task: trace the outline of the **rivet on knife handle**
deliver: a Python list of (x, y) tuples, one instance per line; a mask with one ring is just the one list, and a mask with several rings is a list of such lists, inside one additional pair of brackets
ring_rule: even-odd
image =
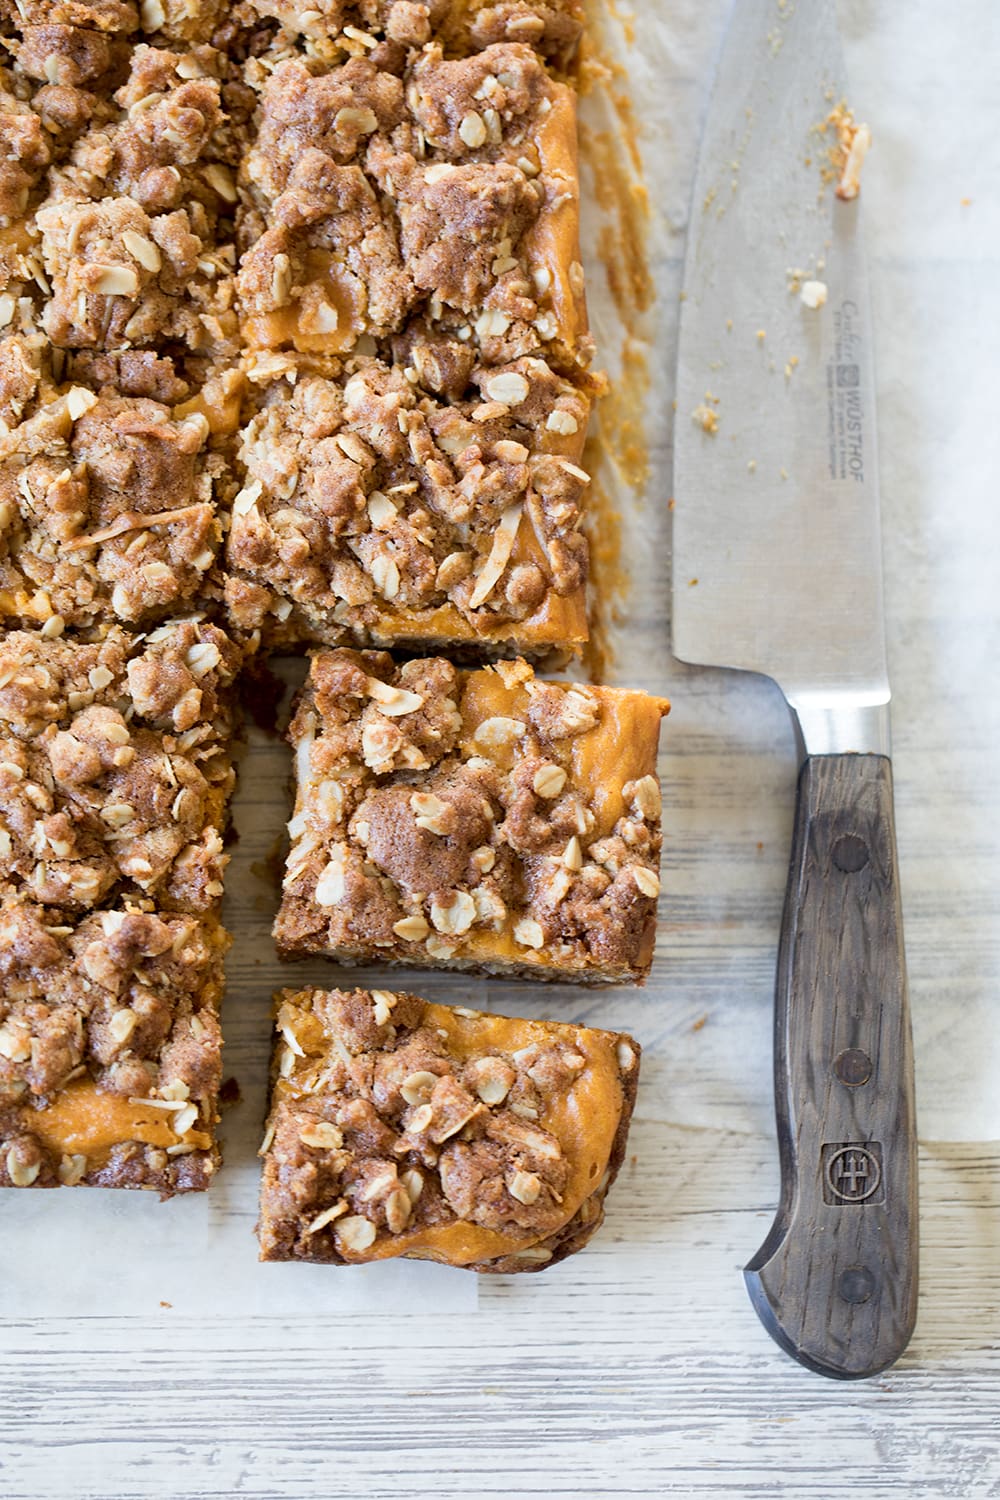
[(912, 1054), (894, 828), (891, 764), (883, 755), (843, 754), (810, 757), (801, 770), (791, 864), (778, 964), (775, 1023), (775, 1088), (782, 1179), (780, 1207), (768, 1238), (744, 1272), (752, 1300), (765, 1326), (788, 1353), (820, 1374), (854, 1379), (875, 1374), (895, 1361), (908, 1344), (916, 1316), (918, 1273), (917, 1191)]

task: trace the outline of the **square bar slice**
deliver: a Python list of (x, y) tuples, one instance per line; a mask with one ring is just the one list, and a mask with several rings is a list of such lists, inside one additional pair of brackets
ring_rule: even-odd
[(216, 920), (119, 907), (78, 917), (15, 899), (0, 906), (0, 1186), (80, 1185), (153, 1188), (164, 1196), (206, 1188), (220, 1161), (214, 1137), (221, 1072), (221, 1038), (218, 1017), (227, 937)]
[(629, 1036), (573, 1025), (518, 1019), (429, 1003), (409, 993), (305, 990), (279, 993), (271, 1111), (265, 1137), (259, 1234), (262, 1260), (298, 1260), (350, 1264), (405, 1255), (488, 1272), (536, 1271), (582, 1248), (603, 1220), (604, 1195), (622, 1163), (638, 1079), (639, 1047)]
[(35, 215), (47, 282), (41, 323), (52, 344), (67, 349), (171, 348), (207, 360), (234, 362), (239, 351), (234, 296), (237, 133), (223, 103), (222, 88), (233, 72), (223, 55), (206, 46), (188, 54), (140, 44), (130, 52), (127, 75), (112, 96), (111, 119), (98, 116), (77, 136), (68, 162), (53, 177), (50, 193)]
[(297, 790), (282, 903), (274, 929), (283, 957), (323, 952), (340, 960), (438, 966), (589, 983), (645, 980), (652, 960), (659, 886), (660, 794), (655, 772), (660, 721), (670, 705), (640, 692), (537, 680), (527, 662), (514, 661), (479, 670), (460, 670), (441, 657), (409, 661), (398, 668), (386, 653), (317, 651), (289, 732), (297, 759)]
[(127, 898), (163, 910), (203, 913), (217, 907), (222, 895), (222, 873), (228, 860), (222, 839), (234, 777), (229, 747), (233, 731), (232, 685), (240, 658), (235, 646), (211, 623), (191, 619), (162, 626), (142, 637), (113, 627), (98, 641), (82, 643), (19, 630), (0, 638), (0, 896), (81, 912)]
[[(188, 393), (186, 384), (171, 377), (169, 363), (141, 351), (124, 351), (116, 360), (79, 356), (71, 363), (99, 382), (99, 389), (53, 379), (42, 337), (13, 335), (0, 344), (0, 512), (4, 535), (0, 555), (0, 624), (84, 629), (119, 622), (147, 624), (194, 609), (220, 588), (212, 579), (222, 536), (222, 509), (235, 490), (200, 399), (167, 402), (131, 393), (130, 385), (162, 386), (169, 397)], [(199, 394), (214, 401), (219, 425), (238, 407), (237, 378), (220, 377)]]
[[(279, 20), (283, 32), (278, 44), (286, 54), (290, 38), (296, 38), (312, 61), (342, 60), (374, 54), (388, 62), (405, 51), (418, 50), (433, 40), (443, 43), (448, 54), (464, 55), (494, 43), (508, 41), (530, 45), (555, 68), (567, 73), (574, 65), (584, 20), (583, 0), (315, 0), (306, 7), (297, 0), (251, 0), (252, 7), (262, 18)], [(144, 14), (155, 5), (178, 6), (180, 0), (145, 0)], [(200, 0), (206, 7), (220, 0)]]
[(264, 76), (257, 141), (245, 159), (240, 180), (247, 202), (241, 229), (243, 255), (238, 280), (244, 340), (249, 348), (337, 356), (401, 335), (412, 322), (494, 364), (540, 354), (557, 368), (581, 372), (592, 358), (579, 247), (579, 197), (575, 95), (567, 85), (553, 82), (535, 53), (522, 43), (500, 43), (467, 57), (447, 58), (435, 43), (417, 53), (400, 79), (398, 61), (381, 68), (366, 55), (322, 71), (298, 57), (282, 61)]
[[(227, 549), (226, 596), (234, 629), (280, 647), (304, 640), (415, 649), (450, 649), (502, 654), (514, 650), (537, 657), (577, 647), (586, 639), (587, 546), (579, 530), (588, 476), (579, 466), (587, 423), (588, 400), (538, 358), (519, 359), (501, 368), (477, 366), (468, 350), (455, 366), (444, 347), (416, 340), (401, 366), (364, 358), (337, 378), (294, 372), (261, 391), (258, 411), (240, 435), (246, 479), (234, 502)], [(437, 391), (409, 381), (412, 368), (424, 369), (427, 382), (448, 387)]]

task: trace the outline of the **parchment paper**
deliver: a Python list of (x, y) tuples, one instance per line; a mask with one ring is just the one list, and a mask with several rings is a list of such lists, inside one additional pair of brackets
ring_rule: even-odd
[[(898, 5), (854, 0), (840, 7), (855, 112), (875, 134), (862, 188), (876, 315), (880, 434), (900, 848), (916, 1038), (921, 1134), (928, 1139), (988, 1139), (1000, 1136), (1000, 900), (1000, 708), (997, 695), (1000, 430), (996, 401), (1000, 148), (996, 119), (997, 11), (989, 4), (956, 5), (948, 31), (930, 0)], [(608, 456), (599, 477), (601, 550), (615, 551), (609, 512), (621, 513), (621, 589), (606, 672), (611, 681), (671, 694), (675, 705), (663, 735), (665, 842), (659, 949), (647, 988), (595, 991), (399, 972), (391, 980), (441, 1000), (632, 1030), (646, 1048), (638, 1116), (761, 1134), (771, 1131), (770, 1038), (773, 971), (796, 771), (791, 731), (781, 698), (766, 681), (679, 667), (669, 656), (669, 508), (674, 345), (684, 234), (696, 144), (728, 7), (724, 0), (659, 0), (618, 19), (604, 7), (597, 52), (622, 70), (594, 83), (582, 107), (597, 162), (584, 221), (591, 310), (602, 362), (622, 393), (601, 421)], [(385, 1264), (351, 1271), (257, 1264), (254, 1228), (272, 988), (283, 983), (337, 982), (337, 971), (318, 963), (288, 969), (275, 962), (269, 930), (277, 899), (270, 860), (285, 822), (289, 757), (281, 744), (251, 728), (235, 808), (238, 843), (227, 880), (226, 920), (235, 934), (224, 1013), (226, 1072), (238, 1078), (242, 1099), (223, 1119), (226, 1164), (211, 1193), (161, 1205), (152, 1195), (86, 1191), (1, 1193), (0, 1313), (8, 1318), (150, 1312), (161, 1302), (196, 1316), (312, 1315), (421, 1306), (472, 1314), (477, 1304), (477, 1278), (426, 1264)], [(622, 136), (623, 96), (632, 104), (642, 158), (642, 184)], [(628, 181), (624, 255), (619, 171)], [(635, 284), (623, 292), (619, 273), (629, 260)], [(643, 249), (652, 283), (644, 292)]]

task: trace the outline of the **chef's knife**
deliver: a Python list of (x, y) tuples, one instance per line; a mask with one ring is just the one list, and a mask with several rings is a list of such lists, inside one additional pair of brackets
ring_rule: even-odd
[(836, 197), (835, 126), (822, 127), (846, 91), (833, 0), (737, 0), (720, 64), (695, 182), (680, 325), (674, 479), (673, 648), (681, 660), (762, 673), (779, 683), (792, 710), (802, 756), (791, 863), (778, 961), (774, 1062), (782, 1195), (772, 1230), (744, 1274), (764, 1326), (791, 1355), (818, 1372), (845, 1378), (873, 1375), (901, 1355), (913, 1330), (917, 1293), (917, 1206), (912, 1058), (895, 843), (889, 733), (889, 687), (884, 640), (872, 340), (858, 201)]

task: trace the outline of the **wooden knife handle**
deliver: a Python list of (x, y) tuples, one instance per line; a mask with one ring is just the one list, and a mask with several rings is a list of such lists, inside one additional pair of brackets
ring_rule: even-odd
[(780, 1205), (768, 1238), (744, 1272), (751, 1298), (766, 1328), (788, 1353), (815, 1371), (843, 1379), (875, 1375), (900, 1357), (914, 1328), (918, 1282), (918, 1223), (913, 1065), (894, 827), (891, 761), (880, 755), (843, 754), (807, 758), (800, 775), (794, 836), (777, 971), (774, 1056), (777, 1124), (782, 1176)]

